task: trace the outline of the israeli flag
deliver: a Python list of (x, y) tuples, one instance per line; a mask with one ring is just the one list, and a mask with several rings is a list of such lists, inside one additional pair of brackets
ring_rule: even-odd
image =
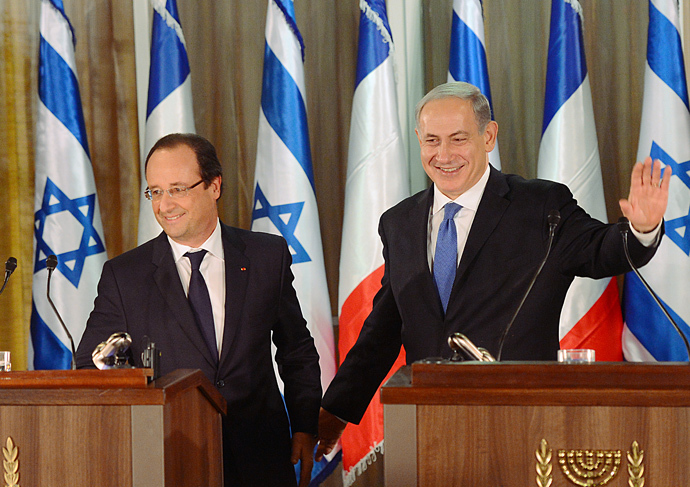
[[(192, 99), (190, 66), (188, 60), (186, 45), (175, 0), (150, 0), (153, 10), (150, 70), (144, 148), (144, 157), (161, 137), (173, 133), (195, 133)], [(143, 159), (141, 165), (141, 184), (138, 244), (141, 244), (159, 235), (162, 229), (156, 220), (152, 211), (151, 202), (145, 198), (144, 193), (147, 187)]]
[(52, 276), (51, 297), (73, 338), (75, 346), (80, 341), (96, 295), (96, 289), (103, 265), (107, 258), (93, 172), (90, 159), (76, 71), (73, 30), (64, 10), (62, 0), (42, 0), (40, 23), (39, 94), (36, 131), (34, 251), (33, 302), (31, 321), (31, 346), (29, 350), (29, 364), (33, 354), (33, 368), (38, 369), (69, 369), (72, 358), (71, 343), (46, 297), (47, 274), (46, 259), (50, 254), (58, 256), (58, 264)]
[[(586, 64), (582, 32), (583, 12), (578, 0), (553, 0), (552, 4), (543, 127), (538, 164), (538, 177), (564, 183), (569, 187), (577, 201), (590, 215), (605, 222), (607, 217), (590, 85)], [(596, 360), (617, 361), (622, 359), (621, 338), (623, 325), (616, 278), (595, 280), (577, 277), (571, 285), (561, 311), (559, 335), (561, 348), (590, 348), (596, 350)]]
[[(661, 161), (662, 167), (671, 166), (673, 173), (670, 185), (668, 206), (664, 218), (666, 232), (654, 257), (640, 272), (657, 294), (686, 336), (690, 336), (690, 301), (688, 291), (690, 284), (690, 177), (690, 116), (687, 86), (680, 32), (679, 4), (674, 0), (650, 0), (649, 5), (649, 18), (647, 60), (645, 72), (643, 108), (637, 159), (641, 161), (648, 156)], [(623, 339), (623, 350), (626, 359), (632, 361), (685, 361), (689, 359), (682, 340), (635, 275), (631, 272), (625, 276), (624, 293), (624, 305), (625, 325)]]
[[(487, 64), (487, 60), (484, 36), (484, 27), (483, 8), (481, 0), (454, 0), (448, 77), (448, 82), (459, 81), (467, 82), (477, 87), (487, 98), (491, 106), (492, 118), (494, 117)], [(492, 166), (501, 171), (501, 167), (498, 142), (488, 157)]]
[[(295, 277), (294, 285), (305, 318), (320, 357), (321, 379), (322, 387), (325, 392), (335, 374), (336, 369), (331, 310), (326, 278), (308, 131), (304, 74), (304, 48), (303, 41), (295, 20), (293, 0), (269, 0), (266, 23), (262, 97), (260, 114), (251, 230), (283, 235), (292, 255), (292, 271)], [(329, 466), (329, 460), (325, 458), (319, 464), (315, 464), (312, 476), (315, 482), (329, 473), (337, 462)]]

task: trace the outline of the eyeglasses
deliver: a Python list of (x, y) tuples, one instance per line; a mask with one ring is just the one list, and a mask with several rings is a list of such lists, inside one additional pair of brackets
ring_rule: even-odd
[(166, 190), (160, 189), (153, 189), (147, 188), (144, 192), (145, 197), (149, 200), (154, 201), (159, 201), (163, 196), (166, 191), (171, 198), (182, 198), (186, 196), (190, 190), (194, 188), (203, 182), (203, 179), (188, 187), (184, 186), (174, 186)]

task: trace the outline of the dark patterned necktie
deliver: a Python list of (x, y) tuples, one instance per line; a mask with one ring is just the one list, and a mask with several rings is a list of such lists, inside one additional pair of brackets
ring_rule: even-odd
[(189, 258), (192, 271), (189, 285), (188, 298), (198, 326), (207, 345), (212, 354), (215, 364), (218, 360), (218, 352), (214, 322), (211, 302), (207, 286), (203, 277), (200, 271), (200, 265), (207, 252), (205, 249), (197, 252), (188, 252), (184, 255)]
[(457, 268), (457, 230), (453, 219), (455, 215), (462, 207), (455, 203), (450, 202), (445, 205), (444, 218), (439, 228), (434, 258), (433, 269), (434, 278), (443, 307), (444, 313), (446, 312)]

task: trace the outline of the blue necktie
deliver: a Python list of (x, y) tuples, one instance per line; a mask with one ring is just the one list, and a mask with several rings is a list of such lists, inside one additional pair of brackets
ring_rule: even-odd
[(218, 360), (218, 352), (212, 308), (208, 289), (203, 276), (200, 271), (200, 265), (207, 252), (205, 249), (197, 252), (188, 252), (184, 255), (189, 258), (192, 271), (189, 285), (188, 298), (198, 326), (207, 345), (214, 359), (215, 364)]
[(455, 203), (450, 202), (445, 205), (444, 218), (439, 228), (434, 258), (433, 271), (435, 281), (443, 307), (444, 313), (446, 312), (457, 268), (457, 233), (456, 226), (453, 220), (454, 216), (462, 207)]

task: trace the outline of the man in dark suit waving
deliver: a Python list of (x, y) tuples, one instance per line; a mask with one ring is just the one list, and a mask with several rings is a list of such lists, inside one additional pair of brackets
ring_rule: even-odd
[[(318, 355), (302, 314), (292, 283), (291, 257), (285, 241), (281, 237), (233, 228), (222, 224), (218, 218), (217, 201), (222, 191), (222, 170), (213, 145), (202, 137), (191, 134), (173, 134), (160, 139), (150, 151), (146, 161), (147, 197), (164, 232), (156, 238), (107, 262), (103, 270), (95, 303), (77, 353), (78, 367), (92, 366), (91, 353), (97, 344), (116, 332), (126, 331), (132, 336), (131, 359), (141, 367), (141, 353), (146, 337), (161, 351), (160, 372), (165, 374), (179, 368), (199, 368), (213, 382), (227, 401), (228, 413), (223, 422), (225, 485), (270, 486), (296, 485), (293, 463), (302, 460), (302, 485), (307, 485), (310, 479), (321, 392)], [(271, 353), (271, 339), (277, 348), (275, 359), (284, 384), (284, 403), (275, 376)]]
[[(385, 264), (381, 288), (359, 336), (324, 396), (319, 423), (319, 446), (316, 459), (331, 450), (348, 422), (358, 423), (403, 345), (408, 363), (430, 357), (451, 357), (446, 338), (458, 331), (496, 356), (502, 335), (547, 250), (549, 238), (549, 214), (558, 210), (560, 217), (549, 258), (506, 338), (503, 358), (510, 360), (555, 360), (558, 347), (558, 320), (567, 290), (575, 276), (603, 278), (630, 271), (618, 228), (595, 220), (579, 207), (566, 186), (548, 181), (526, 179), (500, 173), (489, 165), (488, 154), (494, 147), (499, 126), (492, 120), (488, 102), (477, 88), (466, 83), (447, 83), (432, 90), (417, 105), (416, 119), (423, 166), (434, 186), (406, 199), (382, 215), (379, 226)], [(671, 170), (667, 167), (661, 179), (660, 165), (648, 159), (633, 169), (629, 198), (619, 203), (632, 225), (631, 253), (637, 265), (644, 265), (653, 255), (663, 230), (662, 219), (666, 208)]]

